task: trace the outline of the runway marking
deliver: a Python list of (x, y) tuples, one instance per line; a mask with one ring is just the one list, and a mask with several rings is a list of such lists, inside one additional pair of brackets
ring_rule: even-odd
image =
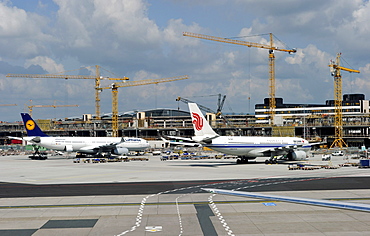
[(136, 222), (134, 226), (129, 230), (124, 231), (116, 236), (121, 236), (134, 231), (141, 225), (143, 211), (144, 211), (145, 204), (148, 198), (155, 196), (161, 195), (162, 194), (166, 194), (179, 191), (192, 189), (193, 188), (198, 188), (198, 190), (190, 193), (184, 194), (176, 198), (176, 204), (179, 221), (179, 236), (183, 235), (183, 229), (180, 211), (179, 208), (178, 199), (187, 195), (202, 191), (204, 191), (199, 188), (203, 187), (215, 185), (220, 183), (213, 183), (211, 184), (201, 185), (185, 187), (182, 188), (169, 190), (155, 194), (149, 195), (143, 198), (143, 199), (136, 218)]
[(212, 194), (208, 199), (210, 204), (219, 220), (223, 226), (228, 235), (233, 236), (235, 236), (229, 226), (228, 226), (226, 221), (222, 216), (218, 209), (216, 204), (213, 201), (213, 197), (217, 195), (216, 194)]
[(180, 230), (179, 236), (182, 235), (183, 231), (182, 221), (181, 216), (179, 209), (178, 198), (176, 198), (176, 205), (179, 222)]
[(198, 190), (185, 194), (182, 195), (177, 198), (176, 199), (176, 204), (179, 221), (179, 228), (180, 228), (179, 232), (179, 236), (183, 235), (183, 229), (180, 211), (179, 208), (178, 199), (187, 195), (202, 191), (201, 187), (230, 183), (234, 183), (239, 181), (229, 181), (225, 182), (218, 182), (210, 184), (206, 184), (194, 186), (185, 187), (176, 189), (169, 190), (155, 194), (149, 195), (143, 198), (141, 205), (139, 209), (138, 214), (136, 220), (136, 224), (129, 230), (127, 230), (115, 236), (121, 236), (134, 231), (140, 226), (142, 218), (142, 214), (144, 210), (146, 200), (151, 197), (160, 195), (161, 194), (166, 194), (179, 191), (192, 189), (194, 188), (198, 188)]
[[(270, 182), (241, 187), (232, 189), (235, 191), (236, 190), (265, 186), (276, 184), (281, 184), (294, 182), (305, 181), (343, 177), (345, 175), (339, 176), (335, 176), (335, 174), (329, 170), (325, 172), (319, 171), (312, 171), (303, 173), (299, 176), (296, 175), (297, 172), (293, 173), (289, 175), (273, 176), (261, 178), (248, 179), (233, 181), (218, 182), (210, 184), (204, 184), (195, 186), (191, 186), (182, 188), (169, 190), (150, 195), (143, 198), (136, 218), (136, 222), (134, 226), (129, 230), (124, 231), (116, 236), (121, 236), (134, 231), (141, 225), (142, 217), (144, 210), (145, 204), (148, 198), (159, 195), (171, 193), (183, 190), (187, 190), (195, 188), (200, 188), (208, 186), (217, 185), (225, 185), (225, 187), (235, 186), (237, 184), (243, 184), (244, 182), (257, 183), (261, 180), (265, 180), (268, 179), (274, 181), (270, 178), (275, 178), (279, 177), (282, 178), (286, 177), (286, 180), (279, 181), (275, 182)], [(217, 214), (218, 218), (223, 226), (228, 235), (234, 235), (232, 231), (219, 211), (216, 205), (213, 200), (213, 196), (209, 199), (212, 200), (213, 205), (219, 214)], [(178, 201), (176, 204), (179, 221), (179, 236), (183, 235), (183, 229), (180, 211)], [(311, 175), (314, 173), (328, 174), (327, 176), (321, 177), (307, 177), (304, 179), (297, 179), (291, 180), (290, 177), (294, 175), (297, 178), (301, 178), (306, 175)], [(199, 190), (182, 195), (178, 198), (191, 194), (202, 191), (201, 189), (197, 189)], [(346, 174), (350, 175), (351, 173)]]
[(142, 220), (143, 211), (144, 211), (145, 204), (148, 198), (149, 198), (156, 195), (157, 194), (152, 194), (147, 196), (142, 199), (136, 219), (136, 222), (134, 226), (129, 230), (127, 230), (121, 233), (116, 236), (119, 236), (123, 235), (129, 232), (135, 231), (140, 225)]

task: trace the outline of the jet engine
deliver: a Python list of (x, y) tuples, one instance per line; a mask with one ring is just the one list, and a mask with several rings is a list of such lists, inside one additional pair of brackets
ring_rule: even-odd
[(293, 152), (289, 152), (287, 155), (288, 160), (293, 161), (306, 160), (307, 158), (307, 153), (304, 151), (291, 151)]
[(129, 150), (127, 148), (123, 147), (116, 146), (116, 148), (112, 149), (111, 153), (113, 154), (120, 155), (124, 154), (128, 154)]
[(35, 137), (30, 140), (31, 141), (36, 143), (40, 143), (41, 142), (41, 138), (39, 137)]

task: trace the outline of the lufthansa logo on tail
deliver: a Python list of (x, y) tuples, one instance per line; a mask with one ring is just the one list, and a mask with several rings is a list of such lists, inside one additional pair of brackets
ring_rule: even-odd
[(203, 125), (203, 121), (202, 117), (198, 114), (196, 113), (192, 113), (192, 117), (193, 119), (192, 123), (193, 123), (196, 130), (200, 131), (202, 129)]
[(29, 120), (25, 123), (27, 124), (25, 125), (27, 130), (33, 130), (35, 128), (35, 124), (33, 120)]

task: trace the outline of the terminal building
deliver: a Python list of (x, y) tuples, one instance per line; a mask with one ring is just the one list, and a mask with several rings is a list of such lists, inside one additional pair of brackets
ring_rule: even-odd
[[(213, 128), (221, 135), (275, 136), (295, 136), (304, 138), (310, 141), (315, 142), (326, 139), (329, 147), (334, 138), (335, 131), (334, 124), (334, 100), (328, 100), (322, 104), (284, 104), (282, 97), (276, 99), (276, 117), (274, 126), (270, 126), (269, 115), (269, 99), (265, 98), (263, 104), (255, 104), (255, 114), (223, 114), (222, 118), (210, 113), (206, 113), (206, 118)], [(172, 109), (152, 109), (119, 113), (119, 136), (141, 137), (150, 140), (155, 140), (168, 135), (190, 137), (194, 134), (190, 115), (188, 111)], [(364, 145), (370, 148), (370, 112), (369, 103), (364, 94), (344, 94), (343, 99), (343, 138), (349, 146), (359, 147)], [(95, 119), (92, 114), (85, 114), (77, 117), (53, 120), (35, 120), (48, 135), (55, 136), (112, 136), (112, 123), (111, 114), (102, 115), (100, 120)], [(13, 142), (6, 136), (15, 136), (20, 137), (26, 135), (22, 122), (7, 123), (3, 121), (0, 125), (0, 144), (9, 144)]]
[[(327, 100), (325, 104), (284, 104), (282, 98), (276, 98), (276, 104), (275, 115), (276, 123), (280, 125), (292, 124), (296, 122), (297, 118), (301, 119), (303, 117), (311, 118), (315, 117), (322, 118), (334, 116), (335, 112), (334, 100)], [(354, 117), (362, 117), (370, 115), (369, 106), (369, 100), (365, 100), (365, 94), (344, 94), (343, 97), (343, 101), (342, 105), (343, 111), (343, 116), (352, 121)], [(255, 116), (257, 120), (256, 123), (267, 124), (269, 123), (269, 98), (264, 98), (264, 104), (255, 104)]]

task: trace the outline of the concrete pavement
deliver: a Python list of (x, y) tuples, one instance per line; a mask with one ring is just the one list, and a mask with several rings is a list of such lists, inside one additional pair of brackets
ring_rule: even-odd
[[(26, 156), (0, 157), (1, 184), (0, 194), (27, 192), (27, 197), (0, 197), (0, 235), (162, 235), (214, 235), (214, 231), (218, 235), (370, 235), (370, 224), (368, 213), (339, 209), (280, 202), (271, 202), (247, 198), (212, 194), (201, 191), (201, 187), (214, 187), (250, 191), (254, 189), (276, 195), (366, 203), (370, 203), (370, 187), (366, 179), (370, 177), (370, 169), (360, 169), (356, 167), (345, 167), (337, 169), (297, 170), (288, 170), (287, 165), (265, 165), (262, 158), (255, 163), (244, 165), (235, 165), (235, 160), (188, 160), (160, 161), (159, 157), (150, 156), (148, 161), (138, 161), (111, 163), (73, 163), (73, 159), (52, 157), (44, 161), (29, 160)], [(94, 195), (89, 193), (104, 187), (104, 183), (111, 185), (107, 194)], [(38, 187), (39, 194), (54, 191), (54, 196), (32, 196), (32, 187)], [(321, 161), (321, 156), (315, 156), (309, 163), (314, 165), (329, 163)], [(341, 156), (332, 161), (333, 166), (345, 162)], [(121, 188), (125, 189), (125, 194), (119, 194)], [(84, 184), (92, 187), (84, 189)], [(146, 188), (147, 193), (139, 192)]]

